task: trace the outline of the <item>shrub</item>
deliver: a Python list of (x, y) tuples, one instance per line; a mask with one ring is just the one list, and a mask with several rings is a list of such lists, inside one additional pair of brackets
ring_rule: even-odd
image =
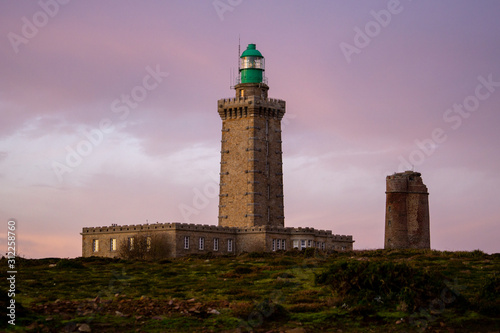
[(271, 275), (271, 278), (282, 279), (292, 279), (296, 277), (292, 274), (287, 272), (278, 272)]
[(399, 263), (375, 261), (371, 262), (352, 260), (334, 263), (325, 271), (315, 276), (316, 283), (330, 286), (336, 294), (345, 299), (361, 304), (383, 305), (406, 303), (409, 311), (415, 310), (418, 306), (425, 306), (431, 300), (437, 297), (446, 286), (442, 277), (436, 273), (430, 273), (422, 269), (415, 268), (405, 263)]
[(285, 251), (285, 255), (291, 257), (296, 257), (301, 255), (301, 251), (297, 248), (293, 248), (289, 250), (287, 250)]
[(251, 314), (254, 308), (254, 306), (252, 302), (246, 301), (242, 301), (244, 302), (237, 302), (231, 303), (229, 307), (233, 315), (233, 316), (245, 319)]
[(166, 264), (172, 263), (172, 261), (167, 259), (163, 259), (159, 261), (159, 264), (163, 265)]
[(78, 269), (83, 269), (86, 267), (80, 262), (75, 260), (65, 259), (61, 259), (56, 265), (57, 268), (61, 268)]
[(497, 274), (493, 274), (493, 275), (486, 278), (485, 281), (481, 287), (477, 297), (475, 301), (477, 307), (480, 313), (487, 315), (495, 315), (500, 307), (500, 278)]
[(276, 259), (269, 263), (269, 265), (276, 266), (289, 266), (298, 265), (295, 261), (289, 258), (276, 258)]
[(311, 258), (315, 256), (318, 250), (315, 248), (310, 247), (303, 250), (302, 251), (305, 258)]
[(289, 306), (289, 311), (293, 313), (318, 312), (319, 312), (323, 310), (326, 304), (322, 303), (297, 303), (299, 304), (294, 304)]
[(143, 234), (137, 234), (131, 238), (133, 243), (129, 243), (129, 241), (125, 240), (119, 245), (118, 252), (121, 258), (141, 260), (160, 260), (169, 257), (169, 251), (170, 247), (166, 236), (161, 234), (153, 234), (149, 235)]
[(247, 254), (246, 254), (248, 258), (269, 258), (275, 256), (275, 254), (271, 252), (251, 252)]
[(253, 272), (253, 269), (251, 267), (243, 266), (239, 266), (234, 269), (234, 271), (235, 273), (240, 275), (249, 274)]

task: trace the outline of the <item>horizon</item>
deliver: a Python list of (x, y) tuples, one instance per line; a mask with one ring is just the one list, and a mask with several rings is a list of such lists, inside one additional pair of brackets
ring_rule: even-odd
[(0, 3), (0, 71), (0, 195), (1, 244), (7, 244), (7, 221), (17, 220), (16, 238), (19, 254), (31, 258), (71, 258), (81, 256), (81, 234), (83, 227), (172, 222), (217, 225), (221, 120), (217, 111), (217, 99), (234, 97), (230, 73), (237, 72), (239, 39), (242, 51), (253, 43), (265, 58), (270, 97), (286, 101), (286, 112), (282, 122), (285, 227), (308, 227), (354, 236), (354, 250), (376, 250), (384, 247), (385, 213), (385, 176), (410, 169), (420, 172), (429, 192), (431, 250), (500, 252), (497, 236), (500, 232), (498, 128), (500, 121), (500, 24), (496, 16), (500, 9), (500, 2), (444, 1), (440, 2), (400, 0), (345, 2), (264, 1), (152, 2), (137, 3), (53, 0), (21, 1)]

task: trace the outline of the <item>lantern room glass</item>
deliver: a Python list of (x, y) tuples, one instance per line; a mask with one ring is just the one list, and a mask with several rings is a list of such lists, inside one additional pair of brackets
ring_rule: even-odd
[(260, 69), (264, 70), (265, 65), (264, 58), (251, 56), (246, 56), (248, 57), (242, 57), (240, 60), (241, 69), (249, 69), (251, 68)]

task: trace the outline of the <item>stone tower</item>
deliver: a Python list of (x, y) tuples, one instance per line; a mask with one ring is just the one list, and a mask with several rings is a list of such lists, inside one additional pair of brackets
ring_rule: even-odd
[(281, 120), (285, 112), (285, 101), (281, 100), (268, 98), (268, 85), (264, 74), (265, 68), (264, 57), (256, 48), (255, 44), (249, 44), (246, 50), (240, 55), (239, 83), (235, 86), (236, 98), (222, 99), (218, 101), (218, 112), (222, 120), (221, 161), (220, 175), (219, 226), (234, 227), (275, 226), (284, 226), (283, 184), (282, 161)]
[(429, 205), (428, 202), (428, 191), (426, 186), (423, 182), (420, 173), (411, 171), (407, 171), (402, 173), (396, 173), (386, 177), (386, 208), (385, 231), (385, 249), (430, 249)]

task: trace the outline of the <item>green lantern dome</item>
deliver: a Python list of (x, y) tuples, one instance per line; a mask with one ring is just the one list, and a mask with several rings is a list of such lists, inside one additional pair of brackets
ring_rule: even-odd
[(241, 54), (240, 59), (240, 69), (241, 83), (262, 83), (264, 77), (263, 73), (265, 69), (265, 62), (261, 52), (256, 49), (256, 44), (248, 44), (247, 49)]
[(251, 56), (264, 58), (263, 57), (261, 53), (261, 52), (256, 49), (256, 44), (249, 44), (247, 47), (247, 48), (242, 54), (240, 58)]

